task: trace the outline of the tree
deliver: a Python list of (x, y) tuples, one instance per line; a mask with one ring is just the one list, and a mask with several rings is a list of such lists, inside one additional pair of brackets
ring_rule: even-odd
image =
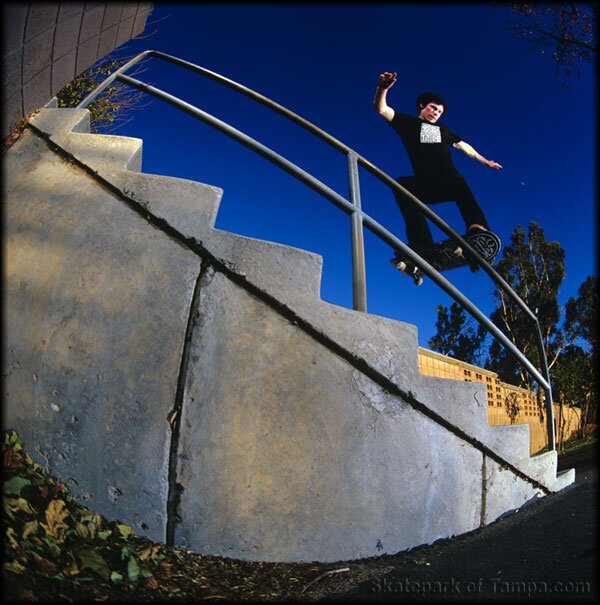
[[(537, 317), (547, 355), (549, 370), (554, 365), (561, 351), (570, 344), (559, 324), (561, 317), (558, 292), (565, 275), (564, 250), (558, 242), (548, 242), (541, 227), (535, 222), (531, 222), (526, 233), (520, 224), (511, 235), (511, 243), (505, 248), (503, 256), (496, 266), (497, 271), (507, 282)], [(497, 289), (494, 294), (499, 304), (489, 317), (506, 335), (534, 364), (538, 358), (538, 346), (536, 334), (532, 321), (504, 291)], [(493, 368), (505, 382), (532, 389), (533, 380), (517, 360), (494, 340), (490, 346), (488, 366)]]
[[(103, 91), (101, 95), (86, 108), (90, 111), (91, 133), (107, 133), (112, 132), (129, 121), (131, 111), (142, 107), (141, 100), (145, 96), (143, 92), (132, 88), (120, 82), (115, 81)], [(117, 58), (109, 54), (63, 87), (56, 95), (59, 108), (75, 107), (92, 91), (109, 76), (133, 57)]]
[[(594, 382), (595, 367), (589, 354), (585, 352), (583, 348), (576, 345), (572, 345), (563, 351), (553, 372), (553, 389), (555, 401), (559, 402), (561, 406), (579, 407), (582, 413), (581, 417), (580, 432), (587, 424), (594, 423), (597, 409)], [(559, 440), (564, 427), (558, 426)]]
[(516, 21), (509, 21), (508, 28), (513, 36), (532, 42), (531, 49), (536, 49), (543, 54), (550, 53), (556, 62), (557, 73), (563, 72), (563, 85), (574, 69), (579, 75), (579, 62), (590, 63), (595, 61), (597, 53), (596, 25), (597, 21), (597, 2), (561, 2), (551, 3), (525, 2), (523, 3), (510, 3), (506, 5), (512, 12), (519, 16)]
[(518, 415), (521, 408), (519, 401), (518, 395), (514, 392), (510, 392), (505, 398), (504, 402), (505, 408), (511, 424), (515, 423)]
[(577, 298), (571, 297), (565, 307), (565, 329), (572, 335), (573, 339), (581, 339), (586, 347), (573, 346), (563, 358), (554, 377), (556, 386), (565, 402), (574, 405), (578, 405), (582, 410), (582, 430), (588, 424), (598, 424), (597, 376), (598, 358), (598, 343), (597, 308), (598, 299), (597, 282), (595, 276), (590, 276), (580, 285)]
[(568, 330), (585, 340), (591, 346), (591, 353), (593, 357), (597, 358), (597, 339), (598, 335), (597, 314), (597, 305), (598, 295), (596, 278), (590, 275), (582, 284), (579, 289), (577, 299), (571, 297), (566, 304), (566, 313), (565, 322)]
[[(558, 242), (548, 242), (541, 227), (532, 221), (526, 232), (521, 225), (516, 227), (496, 269), (536, 316), (547, 356), (555, 402), (563, 405), (580, 407), (583, 412), (581, 428), (598, 422), (597, 388), (598, 344), (597, 311), (598, 296), (595, 277), (590, 276), (580, 286), (577, 297), (571, 297), (562, 310), (558, 300), (558, 292), (565, 275), (565, 252)], [(429, 340), (429, 346), (437, 351), (480, 366), (478, 360), (484, 356), (485, 330), (480, 325), (476, 331), (468, 322), (464, 310), (454, 302), (449, 310), (441, 304), (437, 308), (436, 335)], [(537, 334), (533, 322), (503, 290), (496, 289), (494, 296), (499, 303), (489, 317), (495, 324), (531, 362), (539, 367)], [(492, 340), (487, 352), (488, 356), (485, 367), (497, 373), (502, 381), (532, 390), (534, 381), (521, 364), (496, 340)], [(504, 403), (511, 419), (518, 413), (518, 401), (508, 398)], [(538, 396), (539, 412), (543, 416), (544, 412), (541, 400)]]
[(428, 342), (429, 346), (434, 350), (440, 353), (445, 354), (469, 363), (476, 364), (480, 363), (481, 349), (486, 336), (485, 328), (478, 326), (476, 330), (472, 327), (472, 323), (468, 322), (465, 312), (456, 301), (450, 307), (450, 311), (443, 305), (437, 305), (437, 311), (436, 334)]

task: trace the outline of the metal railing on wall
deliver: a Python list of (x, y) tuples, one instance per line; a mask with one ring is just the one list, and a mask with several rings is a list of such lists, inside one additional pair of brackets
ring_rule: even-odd
[[(530, 375), (544, 391), (547, 425), (548, 449), (556, 449), (552, 393), (543, 338), (537, 317), (511, 287), (470, 244), (427, 206), (393, 179), (366, 159), (338, 140), (303, 118), (255, 91), (210, 70), (159, 51), (147, 50), (128, 61), (105, 80), (76, 107), (84, 108), (94, 101), (110, 84), (117, 80), (163, 101), (214, 127), (292, 175), (350, 216), (351, 220), (353, 306), (355, 310), (367, 312), (367, 303), (364, 234), (365, 228), (420, 267), (423, 273), (427, 276), (459, 304), (524, 366)], [(127, 70), (147, 57), (155, 57), (180, 66), (207, 77), (246, 95), (291, 120), (344, 154), (347, 158), (350, 200), (346, 199), (307, 172), (261, 143), (206, 112), (162, 90), (126, 75)], [(531, 362), (485, 314), (438, 271), (403, 242), (362, 210), (358, 167), (363, 167), (392, 190), (406, 196), (428, 218), (472, 256), (502, 291), (506, 293), (531, 321), (536, 335), (540, 370)]]

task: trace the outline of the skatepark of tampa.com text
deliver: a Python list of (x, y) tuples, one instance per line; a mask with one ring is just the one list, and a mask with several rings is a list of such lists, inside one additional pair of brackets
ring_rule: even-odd
[(535, 595), (546, 594), (583, 595), (591, 593), (591, 583), (587, 581), (555, 581), (549, 582), (539, 581), (509, 580), (501, 578), (484, 578), (468, 581), (452, 578), (443, 581), (398, 579), (384, 577), (372, 579), (371, 591), (375, 593), (389, 593), (426, 596), (431, 595), (445, 596), (486, 594), (507, 595), (521, 595), (525, 597), (531, 597)]

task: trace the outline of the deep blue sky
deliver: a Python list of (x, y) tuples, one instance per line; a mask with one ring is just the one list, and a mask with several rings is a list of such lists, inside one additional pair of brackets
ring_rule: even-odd
[[(387, 101), (399, 111), (414, 113), (416, 95), (423, 90), (439, 91), (449, 104), (442, 121), (485, 156), (504, 165), (502, 171), (491, 170), (453, 149), (454, 162), (469, 182), (492, 227), (506, 245), (515, 226), (539, 222), (549, 241), (558, 241), (566, 251), (566, 277), (559, 296), (563, 304), (596, 269), (595, 162), (596, 103), (594, 69), (583, 64), (581, 77), (573, 76), (566, 90), (550, 57), (530, 51), (528, 43), (510, 37), (505, 27), (509, 11), (482, 4), (334, 4), (218, 4), (156, 4), (142, 40), (130, 41), (121, 51), (129, 56), (150, 48), (170, 53), (226, 76), (278, 102), (330, 133), (394, 177), (412, 173), (400, 140), (371, 106), (379, 72), (398, 71), (398, 80)], [(218, 228), (311, 250), (323, 256), (322, 299), (347, 307), (352, 307), (349, 218), (292, 177), (206, 125), (157, 100), (150, 100), (116, 133), (144, 138), (142, 171), (196, 180), (224, 188), (224, 195), (217, 223)], [(150, 59), (140, 78), (208, 111), (268, 145), (347, 197), (346, 157), (284, 119), (223, 86), (156, 59)], [(368, 312), (417, 324), (422, 347), (435, 332), (436, 305), (453, 301), (428, 279), (419, 289), (389, 265), (390, 249), (367, 232)], [(404, 224), (390, 191), (361, 170), (363, 209), (404, 241)], [(493, 284), (485, 273), (459, 269), (445, 274), (488, 314), (493, 309)], [(463, 224), (454, 204), (440, 204), (434, 210), (461, 233)]]

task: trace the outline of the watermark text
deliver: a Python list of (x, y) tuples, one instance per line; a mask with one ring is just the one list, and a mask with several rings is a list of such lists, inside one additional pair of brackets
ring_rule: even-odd
[(586, 595), (591, 594), (592, 588), (590, 581), (541, 581), (511, 580), (497, 577), (485, 578), (479, 578), (475, 580), (459, 580), (452, 578), (441, 580), (429, 580), (402, 578), (388, 576), (371, 579), (371, 591), (375, 593), (388, 593), (427, 596), (431, 595), (446, 596), (486, 594), (505, 595), (519, 595), (526, 597), (543, 594)]

